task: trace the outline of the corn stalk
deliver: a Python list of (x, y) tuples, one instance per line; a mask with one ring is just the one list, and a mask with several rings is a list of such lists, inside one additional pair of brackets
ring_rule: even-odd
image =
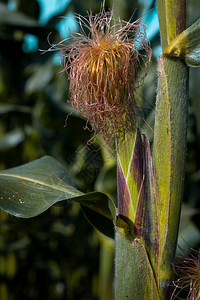
[[(132, 137), (126, 145), (118, 146), (118, 202), (120, 218), (125, 219), (130, 228), (116, 229), (116, 287), (115, 299), (170, 299), (170, 287), (173, 277), (173, 265), (177, 240), (184, 181), (186, 149), (186, 140), (188, 105), (188, 68), (185, 62), (178, 57), (162, 56), (158, 59), (158, 82), (155, 123), (154, 131), (153, 164), (151, 157), (149, 145), (145, 136), (142, 137), (136, 128), (137, 138)], [(185, 29), (185, 1), (179, 0), (157, 0), (159, 16), (161, 41), (163, 50)], [(126, 153), (131, 144), (130, 140), (135, 142), (130, 156)]]

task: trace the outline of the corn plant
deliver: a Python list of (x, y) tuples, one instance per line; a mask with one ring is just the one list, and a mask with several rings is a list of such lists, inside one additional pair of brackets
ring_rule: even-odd
[[(160, 34), (163, 53), (158, 59), (158, 81), (154, 133), (152, 151), (145, 133), (141, 133), (138, 110), (135, 101), (135, 92), (148, 73), (151, 56), (151, 49), (145, 34), (145, 28), (139, 21), (127, 22), (114, 18), (112, 11), (106, 12), (103, 7), (100, 13), (94, 16), (90, 13), (88, 19), (77, 16), (83, 32), (72, 37), (72, 44), (61, 43), (57, 46), (51, 46), (50, 50), (60, 50), (65, 59), (66, 64), (64, 69), (69, 75), (72, 106), (91, 124), (95, 134), (94, 139), (100, 134), (111, 149), (114, 145), (117, 159), (117, 204), (106, 194), (99, 192), (85, 194), (76, 189), (64, 168), (54, 158), (46, 156), (22, 166), (0, 172), (0, 208), (17, 217), (29, 218), (40, 214), (56, 203), (67, 200), (79, 203), (88, 219), (94, 227), (109, 236), (113, 236), (113, 227), (115, 242), (115, 300), (134, 299), (169, 299), (174, 296), (172, 283), (174, 275), (173, 266), (177, 242), (185, 169), (187, 124), (189, 89), (188, 85), (189, 75), (189, 66), (200, 66), (200, 19), (186, 29), (186, 0), (157, 0), (160, 26)], [(199, 285), (194, 285), (190, 299), (199, 299), (200, 295)], [(142, 65), (145, 70), (143, 78), (138, 77), (138, 71)], [(89, 30), (89, 35), (84, 34)]]

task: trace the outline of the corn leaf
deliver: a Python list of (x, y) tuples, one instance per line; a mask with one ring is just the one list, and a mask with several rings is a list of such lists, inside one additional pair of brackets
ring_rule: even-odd
[(190, 26), (173, 40), (173, 42), (164, 50), (164, 54), (169, 55), (175, 55), (185, 60), (186, 63), (191, 66), (200, 66), (200, 18)]
[[(56, 203), (63, 201), (71, 201), (76, 202), (86, 207), (90, 210), (101, 215), (100, 222), (107, 222), (113, 229), (112, 221), (115, 217), (116, 211), (115, 205), (109, 197), (102, 193), (96, 192), (84, 194), (74, 187), (68, 175), (62, 165), (53, 158), (49, 156), (46, 156), (42, 158), (18, 167), (6, 170), (0, 172), (0, 208), (13, 215), (19, 217), (29, 218), (40, 214)], [(91, 213), (88, 212), (89, 219), (91, 220)]]

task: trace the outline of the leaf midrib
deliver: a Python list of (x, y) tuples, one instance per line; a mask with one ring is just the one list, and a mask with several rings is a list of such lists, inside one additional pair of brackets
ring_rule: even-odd
[(36, 184), (42, 185), (50, 188), (53, 189), (64, 192), (66, 193), (66, 192), (70, 191), (71, 194), (75, 196), (80, 196), (84, 195), (83, 193), (79, 191), (74, 188), (70, 188), (69, 186), (66, 188), (59, 187), (54, 185), (51, 185), (47, 183), (45, 183), (36, 179), (34, 179), (26, 177), (19, 175), (8, 174), (4, 173), (5, 174), (0, 174), (0, 176), (12, 177), (13, 178), (22, 179), (26, 181), (32, 182)]

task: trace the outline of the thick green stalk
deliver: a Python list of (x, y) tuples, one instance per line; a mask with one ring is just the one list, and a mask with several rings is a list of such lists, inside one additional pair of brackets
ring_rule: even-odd
[(185, 30), (186, 24), (186, 0), (157, 0), (157, 5), (159, 18), (160, 32), (161, 41), (163, 50), (184, 30)]
[(159, 60), (159, 73), (155, 123), (154, 136), (154, 151), (153, 155), (154, 165), (154, 172), (156, 184), (156, 194), (159, 229), (159, 248), (158, 271), (158, 282), (160, 290), (161, 299), (169, 299), (169, 287), (173, 274), (173, 269), (172, 265), (174, 258), (176, 247), (180, 214), (181, 203), (183, 192), (184, 182), (186, 147), (187, 118), (188, 110), (188, 68), (184, 62), (176, 58), (161, 57)]
[[(169, 299), (169, 285), (172, 279), (173, 274), (172, 265), (174, 258), (176, 247), (182, 197), (183, 193), (184, 183), (186, 148), (187, 117), (188, 113), (188, 76), (189, 78), (188, 68), (184, 62), (178, 58), (165, 57), (161, 56), (159, 60), (158, 72), (159, 71), (156, 111), (154, 134), (154, 151), (153, 155), (154, 167), (154, 174), (156, 182), (156, 196), (158, 215), (160, 241), (159, 248), (158, 271), (158, 282), (161, 299)], [(163, 50), (171, 43), (173, 39), (185, 29), (185, 0), (157, 0), (160, 26), (160, 33)]]

